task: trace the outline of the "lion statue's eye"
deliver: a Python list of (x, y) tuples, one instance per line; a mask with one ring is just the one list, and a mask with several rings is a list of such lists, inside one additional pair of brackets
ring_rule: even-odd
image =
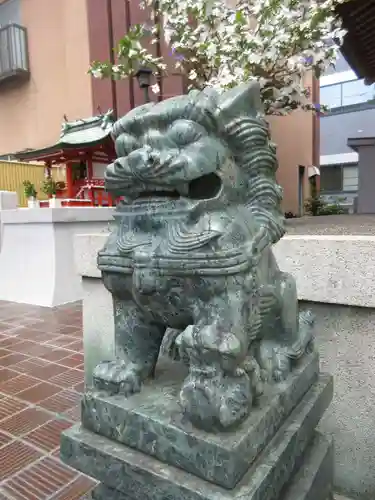
[(168, 137), (176, 144), (181, 147), (192, 143), (197, 141), (202, 137), (207, 135), (207, 133), (203, 127), (196, 123), (189, 120), (176, 120), (167, 132)]

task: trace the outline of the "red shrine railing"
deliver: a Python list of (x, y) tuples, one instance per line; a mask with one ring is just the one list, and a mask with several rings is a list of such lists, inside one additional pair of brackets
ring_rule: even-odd
[[(66, 190), (57, 193), (56, 198), (60, 200), (59, 206), (63, 207), (76, 206), (108, 207), (115, 206), (118, 200), (113, 200), (111, 196), (105, 190), (104, 183), (104, 179), (96, 179), (74, 181), (75, 194), (73, 194), (73, 198), (69, 197), (66, 197)], [(49, 200), (44, 200), (39, 203), (42, 208), (49, 207)]]
[(80, 200), (88, 200), (91, 206), (114, 206), (115, 203), (111, 196), (105, 191), (104, 183), (104, 179), (94, 178), (88, 181), (87, 179), (75, 182), (74, 185), (77, 190), (77, 194), (75, 195), (75, 199)]

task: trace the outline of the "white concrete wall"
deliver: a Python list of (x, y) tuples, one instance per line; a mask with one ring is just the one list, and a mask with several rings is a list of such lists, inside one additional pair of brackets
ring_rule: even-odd
[(0, 210), (5, 210), (16, 209), (18, 206), (18, 196), (16, 192), (4, 191), (0, 191)]
[(324, 304), (313, 302), (301, 302), (300, 307), (312, 310), (316, 318), (316, 344), (319, 350), (321, 371), (331, 373), (334, 377), (334, 394), (333, 401), (321, 421), (320, 430), (326, 434), (333, 436), (335, 443), (335, 481), (336, 489), (354, 499), (375, 500), (375, 475), (374, 471), (375, 455), (375, 435), (374, 431), (375, 415), (375, 344), (374, 340), (375, 308), (346, 306), (334, 304)]
[(110, 293), (104, 287), (101, 280), (101, 274), (97, 266), (97, 253), (105, 244), (108, 234), (103, 232), (102, 234), (90, 234), (77, 236), (74, 243), (75, 253), (76, 267), (82, 279), (83, 291), (83, 334), (85, 362), (85, 382), (90, 385), (92, 381), (92, 372), (94, 367), (101, 361), (114, 359), (114, 326), (112, 300)]
[(299, 298), (301, 300), (366, 307), (375, 307), (375, 268), (374, 264), (375, 254), (375, 236), (290, 235), (285, 237), (275, 245), (274, 252), (280, 267), (284, 271), (290, 272), (296, 278)]
[[(375, 236), (329, 236), (296, 235), (284, 237), (274, 248), (275, 255), (281, 269), (291, 273), (296, 278), (299, 300), (322, 303), (375, 308), (375, 268), (372, 264), (375, 260)], [(104, 231), (100, 234), (90, 234), (80, 235), (75, 238), (75, 254), (77, 270), (82, 277), (84, 286), (84, 318), (88, 307), (89, 311), (84, 334), (91, 353), (95, 350), (95, 345), (107, 352), (111, 352), (114, 341), (112, 306), (110, 313), (98, 318), (103, 337), (108, 346), (99, 343), (95, 327), (96, 321), (92, 319), (96, 309), (94, 301), (99, 308), (102, 300), (108, 302), (108, 294), (100, 280), (101, 275), (96, 263), (97, 253), (103, 246), (108, 236)], [(90, 380), (91, 362), (87, 367), (87, 380)], [(94, 359), (98, 358), (94, 354), (90, 354)]]
[[(290, 272), (296, 278), (299, 298), (300, 300), (365, 307), (375, 307), (375, 267), (373, 263), (375, 259), (375, 236), (288, 235), (275, 245), (274, 252), (280, 267), (284, 271)], [(105, 243), (108, 234), (104, 232), (100, 234), (88, 234), (77, 237), (75, 242), (77, 269), (81, 276), (87, 277), (100, 278), (100, 273), (96, 265), (97, 252)]]
[(74, 238), (77, 234), (94, 232), (107, 231), (109, 222), (112, 218), (112, 208), (75, 207), (65, 208), (21, 209), (3, 211), (1, 215), (2, 227), (2, 246), (0, 256), (0, 300), (4, 300), (50, 307), (82, 299), (82, 289), (80, 277), (75, 267), (74, 256)]
[(375, 345), (374, 341), (375, 313), (375, 236), (332, 236), (296, 235), (283, 238), (275, 247), (275, 254), (281, 268), (291, 273), (296, 277), (301, 307), (311, 309), (316, 317), (316, 336), (321, 358), (321, 369), (334, 375), (334, 398), (320, 425), (322, 431), (333, 436), (335, 443), (335, 488), (351, 497), (366, 500), (375, 499), (375, 435), (374, 431), (375, 413)]

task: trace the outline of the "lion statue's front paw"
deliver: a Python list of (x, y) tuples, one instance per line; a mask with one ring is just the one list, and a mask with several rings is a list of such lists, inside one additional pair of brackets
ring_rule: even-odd
[(184, 412), (192, 423), (197, 427), (210, 432), (214, 430), (220, 431), (227, 430), (238, 424), (248, 416), (252, 403), (252, 398), (251, 381), (244, 371), (239, 377), (227, 377), (221, 373), (209, 378), (204, 375), (189, 375), (185, 381), (180, 393), (180, 403)]
[(99, 364), (94, 370), (93, 375), (94, 386), (100, 390), (105, 390), (113, 394), (120, 393), (128, 397), (133, 394), (140, 392), (142, 382), (141, 371), (134, 363), (127, 363), (121, 360), (114, 361), (106, 361)]

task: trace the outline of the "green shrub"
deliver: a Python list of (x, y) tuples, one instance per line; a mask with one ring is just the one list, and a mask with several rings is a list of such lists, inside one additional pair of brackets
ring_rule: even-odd
[(325, 205), (325, 203), (323, 199), (319, 196), (312, 196), (312, 197), (308, 199), (305, 203), (305, 209), (308, 214), (313, 216), (317, 216), (320, 215), (320, 212)]
[(28, 180), (24, 180), (26, 181), (23, 181), (24, 192), (25, 196), (27, 199), (32, 198), (36, 198), (37, 194), (37, 192), (35, 186), (32, 182)]
[(337, 202), (333, 203), (328, 203), (323, 200), (319, 195), (314, 196), (316, 197), (312, 197), (305, 202), (305, 208), (307, 213), (313, 216), (334, 215), (338, 215), (346, 213), (345, 209)]
[(57, 188), (56, 184), (58, 184), (51, 178), (47, 178), (43, 183), (41, 189), (43, 193), (50, 197), (54, 195), (56, 195)]
[(345, 210), (340, 204), (336, 202), (337, 203), (327, 204), (321, 208), (318, 215), (337, 215), (344, 214)]

